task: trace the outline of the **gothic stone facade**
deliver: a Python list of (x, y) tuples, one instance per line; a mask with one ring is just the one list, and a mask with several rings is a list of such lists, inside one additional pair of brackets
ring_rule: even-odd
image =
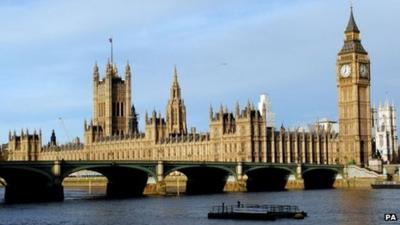
[(366, 165), (371, 155), (370, 73), (368, 56), (361, 44), (358, 31), (352, 12), (346, 29), (344, 46), (337, 56), (337, 79), (340, 134), (336, 133), (329, 127), (318, 127), (308, 132), (290, 131), (283, 127), (277, 129), (267, 126), (265, 108), (257, 109), (250, 102), (243, 108), (238, 103), (233, 111), (221, 107), (216, 113), (210, 106), (209, 119), (209, 132), (200, 134), (194, 129), (188, 131), (186, 121), (186, 110), (178, 80), (177, 69), (174, 70), (170, 96), (166, 109), (166, 119), (155, 112), (145, 116), (145, 132), (139, 132), (137, 128), (137, 118), (131, 100), (131, 70), (129, 64), (125, 67), (125, 81), (118, 74), (117, 67), (110, 63), (106, 64), (105, 78), (100, 81), (99, 68), (95, 65), (93, 75), (93, 120), (84, 124), (84, 145), (78, 142), (60, 146), (53, 141), (45, 146), (41, 146), (41, 132), (30, 134), (26, 131), (18, 135), (14, 133), (9, 135), (8, 160), (167, 160), (259, 162), (282, 163), (344, 164), (351, 160), (362, 166)]

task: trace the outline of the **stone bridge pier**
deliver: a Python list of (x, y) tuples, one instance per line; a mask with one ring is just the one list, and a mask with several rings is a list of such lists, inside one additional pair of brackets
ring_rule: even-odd
[(230, 190), (228, 191), (233, 192), (246, 192), (247, 190), (247, 186), (245, 178), (243, 172), (243, 166), (242, 162), (238, 162), (236, 166), (236, 178), (234, 182), (234, 187)]
[(162, 161), (158, 161), (156, 167), (156, 175), (157, 173), (156, 182), (156, 194), (161, 195), (165, 195), (167, 194), (166, 187), (166, 183), (164, 180), (164, 167)]

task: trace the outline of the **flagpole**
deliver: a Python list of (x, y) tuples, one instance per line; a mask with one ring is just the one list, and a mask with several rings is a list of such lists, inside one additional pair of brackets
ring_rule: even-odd
[(113, 43), (112, 38), (109, 38), (109, 40), (111, 47), (111, 64), (113, 64)]

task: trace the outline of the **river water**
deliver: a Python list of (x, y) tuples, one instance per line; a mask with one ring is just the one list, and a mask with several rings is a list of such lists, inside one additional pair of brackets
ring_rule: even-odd
[[(384, 213), (397, 213), (400, 217), (400, 190), (377, 190), (367, 189), (351, 190), (347, 189), (296, 191), (252, 193), (232, 193), (195, 196), (187, 196), (147, 197), (119, 200), (111, 200), (100, 197), (104, 191), (93, 191), (89, 194), (87, 189), (65, 189), (65, 201), (53, 203), (4, 204), (4, 189), (0, 187), (0, 225), (23, 225), (27, 224), (38, 225), (52, 225), (56, 224), (67, 225), (125, 225), (129, 224), (152, 225), (162, 224), (171, 225), (198, 225), (241, 224), (318, 225), (369, 225), (394, 224), (390, 222), (384, 222)], [(207, 213), (211, 206), (224, 202), (228, 204), (235, 204), (239, 199), (242, 203), (267, 204), (290, 204), (297, 205), (310, 215), (303, 220), (282, 219), (274, 221), (244, 221), (222, 220), (207, 220)]]

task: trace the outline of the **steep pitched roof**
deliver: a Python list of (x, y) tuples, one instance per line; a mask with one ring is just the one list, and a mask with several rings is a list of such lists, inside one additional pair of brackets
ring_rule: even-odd
[(351, 6), (351, 12), (348, 24), (345, 31), (346, 33), (350, 32), (354, 32), (358, 33), (361, 31), (358, 28), (353, 15), (353, 9)]

